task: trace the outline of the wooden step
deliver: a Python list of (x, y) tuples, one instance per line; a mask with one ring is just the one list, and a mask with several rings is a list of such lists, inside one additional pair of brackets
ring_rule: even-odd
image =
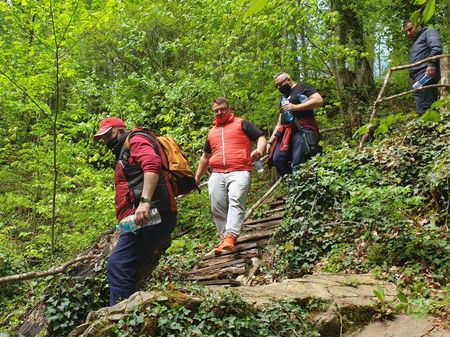
[[(237, 254), (235, 253), (240, 252), (256, 248), (260, 248), (260, 249), (264, 248), (268, 241), (269, 240), (258, 240), (257, 242), (253, 242), (243, 243), (236, 246), (234, 252), (224, 252), (217, 256), (223, 256)], [(203, 260), (207, 260), (218, 257), (216, 256), (204, 256), (200, 259)]]
[(198, 264), (198, 268), (201, 268), (206, 267), (213, 264), (214, 263), (221, 263), (243, 258), (247, 259), (251, 259), (253, 257), (260, 257), (261, 255), (261, 249), (257, 248), (252, 248), (254, 249), (250, 249), (243, 251), (239, 252), (235, 252), (235, 254), (222, 256), (223, 255), (215, 256), (214, 256), (210, 259), (205, 260), (201, 260)]
[(251, 220), (244, 223), (244, 226), (253, 224), (257, 223), (270, 222), (268, 221), (281, 220), (283, 217), (283, 215), (274, 215), (276, 216), (272, 216), (259, 219)]
[(272, 228), (273, 229), (279, 226), (282, 222), (281, 220), (277, 220), (275, 221), (260, 223), (256, 223), (251, 225), (247, 225), (247, 226), (243, 228), (243, 233), (245, 233), (252, 232), (256, 230), (260, 230)]
[(284, 205), (286, 203), (285, 200), (280, 199), (269, 203), (267, 204), (272, 208), (282, 205)]
[(207, 286), (222, 285), (240, 286), (241, 284), (240, 282), (233, 279), (216, 279), (218, 280), (213, 280), (199, 281), (203, 284)]
[(236, 265), (244, 263), (247, 264), (252, 262), (248, 259), (233, 259), (229, 261), (216, 263), (215, 262), (213, 258), (210, 262), (210, 265), (202, 268), (192, 270), (185, 273), (186, 275), (201, 274), (207, 273), (212, 271), (215, 270), (219, 270), (225, 267)]
[(251, 241), (255, 241), (264, 238), (270, 237), (273, 231), (272, 229), (263, 229), (265, 230), (252, 231), (240, 236), (236, 242), (236, 245), (246, 242)]
[(191, 281), (196, 281), (207, 280), (225, 278), (229, 278), (238, 275), (244, 274), (246, 270), (246, 265), (247, 264), (243, 263), (238, 265), (224, 268), (218, 271), (207, 274), (195, 275), (189, 275), (186, 279), (186, 280)]

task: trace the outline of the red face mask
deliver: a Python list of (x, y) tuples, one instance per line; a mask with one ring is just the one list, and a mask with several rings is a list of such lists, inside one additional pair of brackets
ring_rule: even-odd
[(232, 113), (227, 112), (227, 113), (221, 115), (221, 117), (218, 117), (217, 114), (214, 118), (214, 124), (217, 126), (226, 124), (232, 120), (234, 116), (234, 114)]

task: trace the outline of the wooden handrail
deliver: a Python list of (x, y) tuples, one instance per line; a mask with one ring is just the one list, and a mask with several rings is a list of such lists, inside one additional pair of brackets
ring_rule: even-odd
[[(449, 71), (449, 64), (450, 54), (444, 54), (427, 58), (417, 62), (410, 64), (399, 66), (389, 68), (388, 72), (385, 77), (384, 81), (377, 98), (374, 103), (374, 107), (369, 119), (370, 124), (376, 116), (379, 111), (381, 103), (389, 100), (403, 96), (407, 94), (416, 92), (424, 90), (435, 87), (440, 87), (444, 88), (444, 98), (448, 93), (450, 87), (448, 75)], [(411, 68), (437, 59), (443, 59), (441, 63), (441, 80), (442, 84), (436, 84), (424, 86), (418, 89), (410, 90), (409, 91), (383, 98), (384, 93), (391, 75), (395, 71), (403, 70)], [(367, 131), (362, 137), (360, 141), (359, 148), (361, 150), (368, 138), (372, 127), (370, 127)]]

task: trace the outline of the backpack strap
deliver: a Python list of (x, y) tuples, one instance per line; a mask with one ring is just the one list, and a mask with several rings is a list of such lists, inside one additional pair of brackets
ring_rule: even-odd
[[(128, 134), (124, 143), (124, 147), (129, 150), (130, 148), (129, 142), (132, 137), (136, 135), (140, 135), (143, 136), (152, 142), (153, 147), (156, 153), (161, 159), (161, 165), (162, 169), (167, 171), (174, 175), (177, 175), (172, 171), (163, 163), (161, 153), (159, 146), (159, 143), (156, 137), (151, 134), (151, 131), (145, 130), (134, 130), (136, 131), (132, 131)], [(166, 154), (164, 153), (165, 158), (168, 163), (168, 159)]]

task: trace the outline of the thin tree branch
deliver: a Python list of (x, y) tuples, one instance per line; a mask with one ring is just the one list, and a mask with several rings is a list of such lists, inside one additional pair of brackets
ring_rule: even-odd
[(64, 54), (63, 52), (61, 55), (61, 57), (63, 57), (75, 47), (80, 41), (84, 39), (85, 36), (92, 31), (103, 18), (104, 17), (114, 8), (112, 7), (101, 16), (99, 18), (95, 23), (93, 26), (88, 29), (87, 29), (81, 34), (80, 38), (76, 40), (73, 44), (66, 49)]
[(76, 4), (75, 9), (73, 11), (69, 21), (61, 37), (60, 41), (63, 41), (66, 35), (69, 28), (74, 17), (76, 12), (77, 12), (79, 1), (77, 1)]
[[(54, 52), (53, 48), (52, 48), (40, 39), (34, 32), (34, 29), (31, 33), (36, 39), (39, 43), (40, 43), (46, 48), (52, 52)], [(18, 16), (13, 9), (12, 14), (13, 12), (14, 17), (17, 19), (24, 29), (28, 30), (27, 27), (27, 26)], [(16, 8), (14, 1), (10, 1), (13, 6), (13, 8)]]
[(27, 92), (24, 88), (23, 88), (15, 81), (1, 69), (0, 70), (0, 75), (2, 75), (5, 77), (15, 86), (32, 101), (32, 103), (48, 118), (50, 118), (50, 116)]
[(0, 286), (10, 283), (14, 283), (20, 281), (38, 278), (40, 278), (65, 272), (70, 266), (77, 263), (82, 261), (95, 259), (101, 257), (101, 254), (97, 255), (89, 255), (81, 256), (69, 261), (64, 263), (60, 266), (56, 268), (53, 268), (43, 272), (31, 272), (20, 274), (10, 276), (0, 277)]

